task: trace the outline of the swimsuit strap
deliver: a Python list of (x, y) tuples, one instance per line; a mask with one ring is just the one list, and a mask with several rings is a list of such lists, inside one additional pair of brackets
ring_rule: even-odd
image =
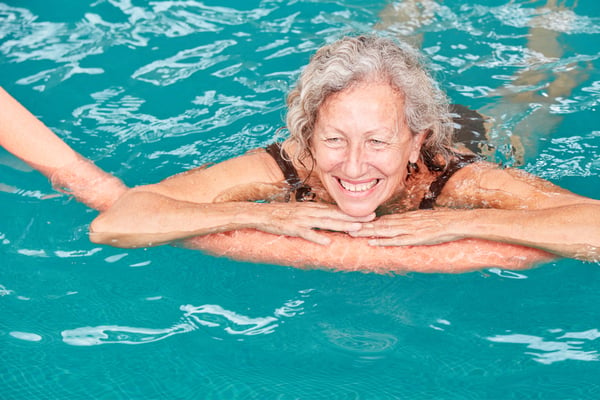
[(437, 198), (440, 194), (448, 180), (453, 176), (453, 174), (465, 166), (481, 159), (477, 154), (457, 154), (455, 159), (451, 161), (446, 170), (432, 182), (426, 194), (419, 205), (419, 209), (433, 209), (433, 207)]
[[(296, 201), (313, 201), (315, 196), (310, 187), (303, 182), (299, 177), (296, 169), (281, 146), (281, 144), (276, 142), (266, 147), (267, 153), (272, 156), (280, 168), (285, 178), (286, 183), (290, 186), (291, 191), (295, 193), (295, 197)], [(458, 154), (445, 171), (432, 182), (426, 194), (419, 205), (419, 209), (432, 209), (438, 196), (439, 196), (445, 185), (455, 172), (467, 165), (473, 163), (481, 158), (476, 154), (470, 155)]]
[(295, 167), (293, 165), (286, 152), (282, 148), (281, 143), (275, 142), (266, 147), (267, 153), (272, 156), (280, 168), (285, 178), (285, 180), (295, 194), (296, 201), (313, 201), (315, 196), (310, 187), (303, 182), (300, 178)]

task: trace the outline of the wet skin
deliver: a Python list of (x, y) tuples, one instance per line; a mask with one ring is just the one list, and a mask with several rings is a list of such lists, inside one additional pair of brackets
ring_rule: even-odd
[(320, 109), (316, 123), (312, 143), (312, 149), (315, 160), (315, 172), (327, 191), (342, 211), (351, 216), (358, 217), (366, 216), (374, 212), (377, 207), (404, 190), (408, 163), (417, 161), (424, 134), (413, 135), (404, 121), (404, 103), (401, 95), (386, 83), (360, 84), (330, 96)]

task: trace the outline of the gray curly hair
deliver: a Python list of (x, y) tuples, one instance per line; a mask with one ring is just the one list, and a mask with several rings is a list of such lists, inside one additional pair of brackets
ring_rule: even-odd
[(402, 43), (397, 43), (392, 39), (375, 36), (356, 36), (343, 38), (318, 50), (303, 71), (295, 87), (287, 96), (287, 110), (286, 122), (290, 135), (287, 140), (295, 144), (296, 153), (290, 156), (297, 162), (308, 156), (312, 158), (310, 148), (313, 132), (319, 109), (329, 96), (357, 84), (368, 80), (388, 82), (401, 93), (404, 99), (404, 111), (407, 125), (413, 134), (428, 132), (421, 150), (421, 157), (430, 166), (436, 156), (443, 156), (442, 166), (451, 158), (453, 129), (448, 109), (448, 102), (446, 97), (426, 70), (420, 53), (409, 45)]

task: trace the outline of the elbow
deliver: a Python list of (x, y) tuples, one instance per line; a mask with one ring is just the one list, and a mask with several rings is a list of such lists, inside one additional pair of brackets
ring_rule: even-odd
[(138, 210), (144, 210), (149, 211), (152, 207), (152, 199), (148, 200), (147, 194), (133, 191), (120, 198), (118, 202), (105, 211), (100, 213), (91, 223), (89, 229), (89, 240), (96, 244), (107, 245), (120, 248), (141, 248), (161, 245), (169, 241), (161, 240), (161, 236), (156, 234), (155, 228), (147, 224), (148, 214), (143, 212), (141, 214)]
[(140, 248), (158, 246), (179, 239), (179, 237), (164, 229), (161, 223), (161, 219), (154, 216), (161, 211), (162, 197), (154, 193), (142, 190), (131, 189), (122, 196), (107, 210), (101, 213), (91, 222), (89, 230), (89, 238), (91, 242), (121, 248)]
[(130, 190), (123, 195), (110, 207), (106, 210), (101, 212), (91, 223), (89, 229), (89, 239), (92, 243), (122, 248), (130, 248), (145, 247), (141, 244), (136, 242), (137, 237), (135, 229), (131, 229), (137, 225), (131, 217), (136, 214), (132, 209), (131, 203), (135, 204), (133, 210), (139, 209), (144, 207), (136, 203), (136, 191)]
[(123, 240), (119, 240), (122, 235), (118, 233), (115, 229), (111, 227), (109, 220), (103, 212), (91, 222), (89, 230), (89, 238), (92, 243), (104, 245), (108, 245), (116, 247), (130, 247), (128, 246), (119, 245)]
[(88, 237), (91, 242), (97, 244), (121, 248), (133, 248), (146, 247), (152, 245), (148, 243), (141, 243), (137, 240), (139, 235), (128, 231), (118, 223), (118, 219), (112, 218), (110, 213), (101, 213), (101, 214), (93, 220), (90, 225)]

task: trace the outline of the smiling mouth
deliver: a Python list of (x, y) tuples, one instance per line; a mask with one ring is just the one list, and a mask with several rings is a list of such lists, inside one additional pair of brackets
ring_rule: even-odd
[(376, 185), (378, 184), (380, 180), (379, 179), (375, 179), (369, 182), (362, 183), (358, 184), (353, 184), (349, 182), (345, 181), (344, 181), (338, 178), (338, 181), (343, 188), (348, 191), (354, 193), (365, 192), (371, 189)]

